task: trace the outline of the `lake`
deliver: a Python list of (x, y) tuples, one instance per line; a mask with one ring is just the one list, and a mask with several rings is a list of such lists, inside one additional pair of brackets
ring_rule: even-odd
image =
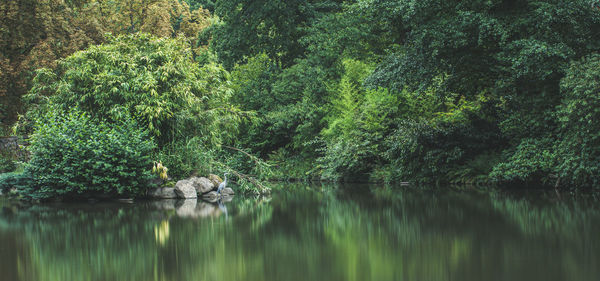
[(28, 204), (0, 199), (0, 280), (16, 280), (184, 280), (357, 280), (419, 280), (424, 281), (467, 280), (600, 280), (600, 197), (595, 194), (587, 194), (467, 188), (430, 188), (396, 187), (287, 184), (275, 188), (271, 197), (252, 197), (236, 196), (229, 202), (214, 204), (198, 201), (155, 201)]

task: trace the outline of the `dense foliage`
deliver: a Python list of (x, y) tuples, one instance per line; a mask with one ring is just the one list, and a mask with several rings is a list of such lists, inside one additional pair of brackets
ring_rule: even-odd
[[(75, 106), (99, 120), (118, 123), (122, 115), (131, 115), (143, 129), (148, 129), (159, 146), (151, 157), (167, 162), (176, 177), (219, 170), (233, 170), (263, 178), (318, 178), (353, 181), (486, 182), (558, 186), (598, 186), (600, 168), (598, 138), (599, 59), (600, 43), (595, 38), (600, 27), (600, 10), (588, 0), (539, 0), (445, 1), (325, 0), (287, 1), (207, 0), (99, 1), (87, 0), (60, 2), (64, 16), (56, 22), (43, 20), (53, 8), (36, 0), (21, 0), (6, 6), (7, 16), (0, 27), (8, 51), (0, 56), (0, 81), (10, 87), (0, 89), (0, 94), (22, 103), (20, 96), (28, 88), (28, 112), (19, 124), (47, 112), (46, 100), (63, 109)], [(43, 50), (57, 50), (42, 63), (30, 63)], [(42, 45), (43, 37), (30, 35), (45, 29), (53, 45)], [(31, 2), (41, 12), (31, 15), (24, 2)], [(22, 32), (10, 32), (20, 17), (23, 21)], [(68, 39), (75, 43), (60, 49), (58, 43)], [(104, 30), (129, 36), (103, 35)], [(257, 167), (274, 167), (273, 174)], [(88, 21), (68, 20), (76, 15)], [(30, 71), (41, 68), (34, 79)], [(60, 22), (61, 33), (52, 27)]]
[[(311, 162), (318, 158), (319, 168), (306, 170), (308, 174), (330, 179), (441, 182), (468, 182), (492, 179), (499, 183), (556, 184), (561, 182), (578, 186), (595, 184), (596, 148), (590, 132), (566, 119), (583, 118), (593, 127), (597, 120), (590, 116), (569, 117), (568, 108), (583, 98), (579, 112), (593, 113), (593, 98), (599, 92), (589, 84), (598, 70), (589, 65), (582, 66), (589, 74), (571, 77), (582, 71), (572, 68), (573, 75), (567, 75), (570, 62), (600, 50), (600, 45), (591, 38), (600, 27), (600, 13), (586, 1), (419, 1), (374, 1), (346, 1), (341, 6), (325, 1), (298, 4), (311, 15), (295, 28), (298, 33), (287, 32), (287, 42), (298, 42), (304, 52), (291, 63), (279, 56), (288, 52), (273, 52), (259, 43), (249, 46), (238, 44), (235, 49), (224, 44), (213, 45), (224, 60), (241, 61), (237, 51), (251, 57), (234, 69), (235, 99), (261, 114), (261, 122), (250, 125), (247, 144), (256, 151), (275, 159), (287, 154), (282, 149)], [(237, 5), (236, 13), (244, 14), (245, 7), (257, 14), (257, 10), (242, 1), (220, 1)], [(242, 28), (239, 18), (230, 20), (225, 16), (222, 28)], [(277, 20), (262, 22), (262, 30), (280, 30)], [(231, 42), (237, 35), (230, 34), (216, 39)], [(268, 138), (259, 138), (264, 131), (269, 131)], [(260, 29), (254, 33), (261, 39)], [(258, 51), (265, 54), (253, 57)]]
[(35, 70), (42, 67), (51, 68), (56, 67), (58, 59), (64, 58), (77, 51), (106, 41), (105, 33), (109, 32), (115, 35), (145, 32), (161, 37), (184, 37), (186, 42), (192, 46), (195, 53), (200, 53), (205, 47), (200, 44), (198, 37), (211, 21), (209, 12), (197, 6), (192, 11), (184, 0), (123, 0), (111, 1), (89, 0), (44, 0), (13, 0), (0, 2), (0, 74), (0, 128), (9, 126), (15, 121), (18, 113), (22, 114), (24, 110), (21, 104), (21, 96), (30, 90)]
[(30, 178), (30, 183), (19, 191), (23, 196), (38, 199), (52, 198), (57, 196), (68, 197), (74, 197), (93, 194), (98, 195), (143, 195), (149, 185), (151, 160), (149, 156), (155, 145), (145, 130), (139, 129), (136, 123), (130, 120), (112, 123), (98, 122), (92, 119), (86, 114), (75, 111), (67, 113), (56, 111), (47, 114), (42, 122), (38, 123), (35, 131), (31, 138), (31, 159), (25, 169), (23, 175)]
[[(75, 108), (86, 113), (90, 118), (108, 126), (117, 125), (133, 117), (135, 128), (149, 132), (148, 139), (158, 144), (158, 148), (151, 150), (137, 150), (135, 146), (130, 147), (137, 153), (161, 162), (170, 169), (168, 175), (178, 179), (197, 174), (217, 173), (233, 169), (227, 164), (219, 146), (234, 137), (240, 119), (253, 114), (242, 112), (227, 103), (231, 93), (228, 80), (229, 74), (217, 63), (208, 61), (201, 65), (193, 60), (191, 49), (184, 41), (173, 39), (161, 39), (144, 34), (135, 34), (111, 38), (109, 42), (78, 52), (59, 62), (55, 70), (39, 69), (34, 79), (31, 93), (26, 96), (30, 109), (25, 117), (20, 120), (17, 127), (24, 132), (39, 130), (39, 122), (47, 122), (47, 112), (64, 111)], [(33, 148), (39, 146), (40, 138), (32, 138)], [(101, 142), (98, 149), (112, 149)], [(44, 173), (40, 172), (31, 176), (37, 179)], [(51, 175), (58, 176), (58, 171), (47, 171)], [(140, 178), (141, 183), (148, 178)]]
[(65, 110), (76, 107), (88, 113), (93, 117), (113, 122), (121, 120), (125, 116), (132, 116), (154, 136), (158, 144), (162, 145), (194, 135), (201, 135), (206, 141), (217, 142), (223, 135), (216, 134), (216, 131), (235, 121), (227, 118), (235, 115), (226, 114), (234, 110), (225, 103), (230, 92), (226, 82), (228, 74), (216, 63), (208, 63), (201, 66), (192, 60), (190, 48), (179, 40), (161, 39), (142, 34), (117, 37), (112, 39), (106, 44), (91, 47), (84, 51), (78, 52), (60, 62), (56, 70), (39, 69), (33, 83), (33, 89), (28, 99), (41, 105), (37, 112), (46, 112), (48, 104)]

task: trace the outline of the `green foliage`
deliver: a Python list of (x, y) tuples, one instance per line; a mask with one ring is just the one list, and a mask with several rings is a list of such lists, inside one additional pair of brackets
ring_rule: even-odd
[[(155, 140), (159, 147), (151, 153), (154, 161), (161, 161), (169, 170), (169, 174), (177, 179), (196, 174), (220, 173), (219, 147), (221, 143), (232, 142), (239, 128), (239, 123), (244, 116), (252, 116), (252, 112), (242, 112), (227, 103), (232, 93), (229, 81), (229, 74), (221, 66), (209, 60), (201, 66), (193, 60), (187, 43), (180, 39), (160, 39), (141, 34), (111, 38), (108, 44), (93, 47), (73, 55), (62, 61), (56, 71), (44, 69), (38, 71), (32, 92), (28, 97), (32, 105), (27, 117), (32, 120), (46, 120), (45, 113), (56, 108), (64, 110), (73, 107), (80, 109), (103, 126), (120, 125), (132, 116), (138, 126), (150, 133), (149, 140)], [(58, 177), (58, 171), (48, 171), (49, 177)], [(151, 151), (143, 151), (143, 157), (149, 157)], [(69, 187), (68, 193), (80, 187)], [(122, 193), (122, 186), (117, 192)]]
[(0, 155), (0, 173), (14, 172), (17, 168), (17, 165), (14, 160), (9, 157), (5, 157), (2, 155)]
[(525, 139), (516, 147), (515, 151), (510, 151), (505, 154), (509, 155), (508, 159), (502, 163), (498, 164), (490, 174), (490, 177), (495, 181), (501, 183), (551, 183), (553, 172), (556, 166), (556, 153), (553, 146), (553, 140), (550, 138), (541, 138), (539, 139)]
[(8, 173), (4, 173), (0, 174), (0, 193), (5, 194), (10, 194), (11, 190), (14, 189), (16, 190), (28, 187), (32, 184), (31, 178), (27, 174), (23, 173), (10, 172)]
[(270, 58), (285, 65), (290, 65), (292, 61), (302, 53), (302, 49), (297, 40), (301, 35), (299, 28), (306, 19), (305, 1), (294, 0), (290, 1), (252, 0), (222, 0), (215, 3), (215, 13), (223, 20), (223, 24), (217, 27), (213, 44), (225, 66), (230, 67), (243, 60), (244, 56), (250, 57), (263, 52), (268, 54)]
[(193, 175), (208, 175), (208, 173), (213, 172), (213, 162), (216, 156), (214, 148), (206, 147), (202, 139), (198, 137), (193, 137), (187, 140), (182, 140), (167, 144), (155, 153), (154, 159), (160, 159), (165, 166), (169, 168), (169, 175), (176, 179), (184, 178)]
[(214, 10), (216, 1), (212, 0), (185, 0), (185, 1), (189, 6), (192, 11), (197, 9), (202, 8), (209, 10), (212, 13)]
[(459, 122), (435, 121), (404, 121), (398, 124), (398, 129), (386, 139), (387, 148), (385, 157), (390, 160), (393, 171), (392, 180), (408, 180), (420, 182), (461, 182), (470, 181), (481, 176), (485, 176), (490, 170), (475, 169), (474, 161), (479, 164), (481, 153), (487, 152), (498, 146), (503, 141), (499, 138), (497, 128), (474, 115), (465, 121)]
[(202, 136), (207, 143), (218, 144), (235, 126), (236, 120), (235, 109), (225, 104), (231, 93), (228, 84), (228, 73), (221, 67), (213, 62), (200, 66), (191, 59), (191, 51), (184, 41), (173, 39), (160, 39), (141, 34), (112, 38), (108, 44), (98, 45), (74, 54), (61, 62), (57, 71), (39, 70), (29, 97), (31, 101), (47, 100), (65, 110), (76, 107), (90, 114), (93, 118), (106, 120), (110, 122), (118, 122), (125, 116), (131, 115), (156, 138), (158, 144), (163, 145), (179, 139), (184, 139), (189, 135)]
[[(358, 9), (368, 15), (378, 13), (384, 18), (397, 18), (398, 26), (380, 25), (390, 39), (402, 41), (400, 46), (391, 45), (390, 51), (364, 83), (369, 87), (384, 87), (396, 92), (404, 91), (407, 86), (410, 91), (422, 92), (434, 86), (438, 88), (439, 100), (429, 106), (436, 116), (398, 124), (398, 129), (389, 142), (388, 156), (398, 171), (395, 175), (430, 179), (443, 177), (442, 181), (488, 174), (493, 169), (492, 178), (499, 182), (548, 183), (555, 175), (556, 166), (565, 156), (557, 156), (554, 138), (545, 137), (559, 131), (560, 123), (554, 111), (563, 97), (559, 90), (559, 81), (564, 75), (571, 60), (600, 50), (600, 44), (587, 40), (600, 26), (600, 14), (585, 1), (498, 1), (401, 1), (392, 3), (377, 0), (361, 2)], [(566, 176), (582, 163), (575, 159), (570, 168), (563, 165), (562, 177)], [(491, 160), (485, 169), (475, 169), (482, 158)], [(452, 106), (459, 108), (473, 104), (480, 104), (478, 109), (452, 110)], [(581, 175), (595, 173), (591, 164), (582, 170)], [(575, 138), (565, 135), (563, 143), (576, 144)], [(583, 176), (578, 183), (589, 181), (590, 176)], [(576, 150), (571, 147), (561, 152), (568, 154)], [(457, 120), (441, 120), (444, 116), (449, 118)], [(439, 85), (438, 77), (445, 77)], [(489, 141), (495, 144), (481, 145)]]
[(316, 167), (315, 166), (316, 159), (307, 159), (305, 156), (293, 153), (286, 149), (282, 148), (273, 152), (268, 155), (268, 162), (272, 167), (272, 171), (269, 178), (281, 181), (302, 180), (318, 180), (319, 175)]
[(76, 197), (86, 195), (113, 195), (136, 196), (143, 195), (148, 187), (152, 162), (149, 156), (155, 145), (145, 130), (140, 130), (138, 124), (126, 118), (114, 123), (106, 123), (93, 120), (88, 114), (75, 111), (70, 112), (50, 111), (37, 125), (36, 130), (32, 136), (30, 145), (31, 159), (25, 168), (24, 174), (31, 178), (31, 184), (18, 191), (25, 197), (35, 199), (45, 199), (59, 196), (66, 197)]
[(600, 120), (600, 55), (594, 54), (572, 63), (561, 83), (561, 88), (563, 95), (562, 103), (558, 108), (560, 139), (557, 150), (559, 154), (558, 176), (570, 184), (577, 186), (598, 186), (600, 182), (600, 124), (598, 120)]
[(344, 60), (345, 71), (337, 87), (333, 87), (332, 101), (333, 109), (327, 119), (329, 126), (321, 133), (325, 143), (324, 155), (319, 160), (324, 178), (336, 180), (362, 180), (367, 179), (391, 181), (467, 181), (484, 176), (491, 170), (492, 165), (480, 165), (485, 159), (490, 160), (494, 155), (480, 155), (501, 143), (498, 130), (495, 126), (483, 117), (482, 110), (488, 102), (482, 93), (475, 101), (469, 101), (465, 97), (443, 91), (444, 78), (436, 77), (437, 85), (423, 91), (410, 91), (406, 89), (399, 92), (393, 92), (386, 89), (366, 89), (362, 86), (364, 79), (372, 74), (371, 67), (358, 61)]
[(244, 110), (256, 112), (257, 118), (250, 120), (241, 127), (241, 135), (237, 141), (244, 147), (248, 147), (264, 156), (281, 148), (285, 148), (298, 154), (310, 155), (314, 153), (315, 148), (311, 143), (323, 127), (326, 108), (327, 89), (325, 84), (326, 74), (320, 66), (311, 64), (308, 60), (303, 60), (291, 67), (281, 70), (277, 64), (263, 54), (249, 59), (249, 63), (245, 65), (238, 65), (233, 71), (232, 79), (235, 91), (233, 101)]
[[(231, 74), (232, 88), (234, 91), (231, 101), (243, 110), (256, 113), (255, 118), (246, 119), (240, 124), (239, 133), (236, 142), (248, 148), (262, 156), (266, 156), (266, 154), (276, 147), (284, 145), (282, 139), (284, 136), (274, 135), (277, 133), (270, 129), (270, 123), (265, 115), (275, 110), (277, 105), (281, 103), (280, 99), (285, 97), (275, 96), (272, 92), (272, 86), (281, 70), (274, 62), (270, 60), (266, 54), (261, 54), (248, 59), (248, 63), (241, 65), (236, 65)], [(265, 130), (270, 130), (269, 134), (265, 134)]]
[(598, 109), (600, 102), (599, 96), (600, 86), (598, 82), (600, 65), (600, 58), (596, 53), (573, 63), (567, 70), (566, 75), (561, 81), (562, 100), (556, 113), (552, 113), (552, 117), (556, 118), (558, 136), (545, 136), (532, 139), (528, 138), (521, 141), (514, 151), (507, 151), (508, 160), (496, 166), (491, 176), (497, 181), (504, 182), (544, 183), (550, 185), (554, 185), (559, 183), (582, 187), (587, 186), (596, 186), (600, 180), (598, 176), (600, 168), (597, 163), (600, 158), (598, 142), (600, 137), (596, 132), (600, 129), (596, 121), (600, 116)]
[(333, 109), (326, 119), (330, 125), (320, 133), (325, 141), (324, 155), (318, 160), (323, 169), (323, 178), (334, 180), (358, 180), (354, 177), (368, 173), (374, 165), (381, 161), (380, 149), (384, 136), (389, 133), (392, 121), (398, 114), (399, 98), (385, 89), (377, 90), (369, 90), (362, 88), (363, 79), (371, 73), (371, 67), (359, 61), (344, 60), (345, 71), (338, 85), (332, 89), (333, 91), (331, 103)]
[[(132, 1), (131, 9), (115, 14), (109, 7), (127, 7), (127, 0), (88, 6), (84, 1), (68, 2), (72, 13), (107, 11), (103, 22), (127, 34), (139, 30), (172, 37), (176, 31), (184, 34), (175, 39), (160, 39), (142, 34), (84, 40), (49, 57), (60, 57), (92, 42), (109, 41), (76, 53), (53, 66), (54, 58), (38, 65), (49, 67), (37, 70), (27, 102), (30, 108), (19, 124), (21, 133), (34, 131), (32, 120), (40, 120), (52, 105), (65, 111), (76, 106), (94, 119), (118, 125), (128, 115), (149, 132), (160, 148), (153, 152), (153, 160), (162, 161), (176, 178), (222, 170), (238, 171), (242, 182), (245, 174), (261, 178), (322, 178), (334, 180), (361, 180), (463, 182), (492, 179), (496, 183), (550, 184), (556, 180), (579, 186), (597, 186), (600, 172), (598, 146), (597, 79), (599, 43), (593, 39), (600, 27), (600, 14), (587, 0), (465, 1), (414, 0), (400, 1), (370, 0), (285, 1), (211, 0), (162, 1)], [(14, 58), (24, 52), (24, 39), (7, 56), (0, 55), (0, 82), (11, 84), (13, 68), (22, 73)], [(26, 20), (22, 30), (29, 34), (42, 24)], [(7, 16), (12, 26), (20, 14), (11, 10)], [(267, 158), (276, 172), (264, 165), (255, 156)], [(8, 88), (26, 89), (28, 85), (13, 85)], [(0, 104), (0, 114), (11, 108)], [(221, 144), (244, 152), (228, 151)], [(11, 95), (0, 88), (0, 97)], [(216, 17), (200, 7), (215, 11)], [(41, 48), (33, 58), (45, 53)], [(54, 38), (80, 38), (61, 35)], [(89, 26), (80, 22), (72, 26)]]

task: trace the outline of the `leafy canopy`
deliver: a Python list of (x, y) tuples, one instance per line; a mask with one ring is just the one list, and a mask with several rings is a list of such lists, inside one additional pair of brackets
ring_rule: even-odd
[(51, 105), (65, 110), (75, 107), (90, 114), (93, 118), (116, 122), (130, 115), (156, 138), (159, 144), (165, 144), (190, 135), (199, 135), (212, 144), (217, 143), (223, 136), (218, 131), (227, 132), (229, 128), (233, 128), (236, 122), (235, 109), (226, 104), (231, 92), (227, 82), (228, 73), (216, 63), (208, 63), (200, 66), (192, 60), (189, 46), (178, 39), (161, 39), (143, 34), (113, 37), (109, 43), (91, 47), (84, 51), (80, 51), (60, 62), (56, 71), (42, 69), (38, 71), (29, 99), (35, 101), (48, 100)]

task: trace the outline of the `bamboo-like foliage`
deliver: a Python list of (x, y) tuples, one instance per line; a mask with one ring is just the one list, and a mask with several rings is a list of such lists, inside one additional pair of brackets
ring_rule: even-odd
[(48, 100), (51, 106), (65, 109), (77, 107), (96, 118), (114, 122), (128, 115), (133, 116), (140, 125), (149, 130), (159, 144), (166, 144), (186, 136), (201, 136), (209, 144), (218, 144), (235, 126), (238, 110), (226, 104), (231, 92), (228, 85), (228, 73), (220, 66), (214, 63), (210, 63), (200, 66), (192, 60), (190, 47), (182, 40), (174, 39), (161, 39), (145, 34), (112, 37), (109, 43), (93, 47), (75, 54), (60, 62), (58, 69), (54, 72), (46, 69), (39, 70), (31, 92), (28, 98), (34, 101)]

